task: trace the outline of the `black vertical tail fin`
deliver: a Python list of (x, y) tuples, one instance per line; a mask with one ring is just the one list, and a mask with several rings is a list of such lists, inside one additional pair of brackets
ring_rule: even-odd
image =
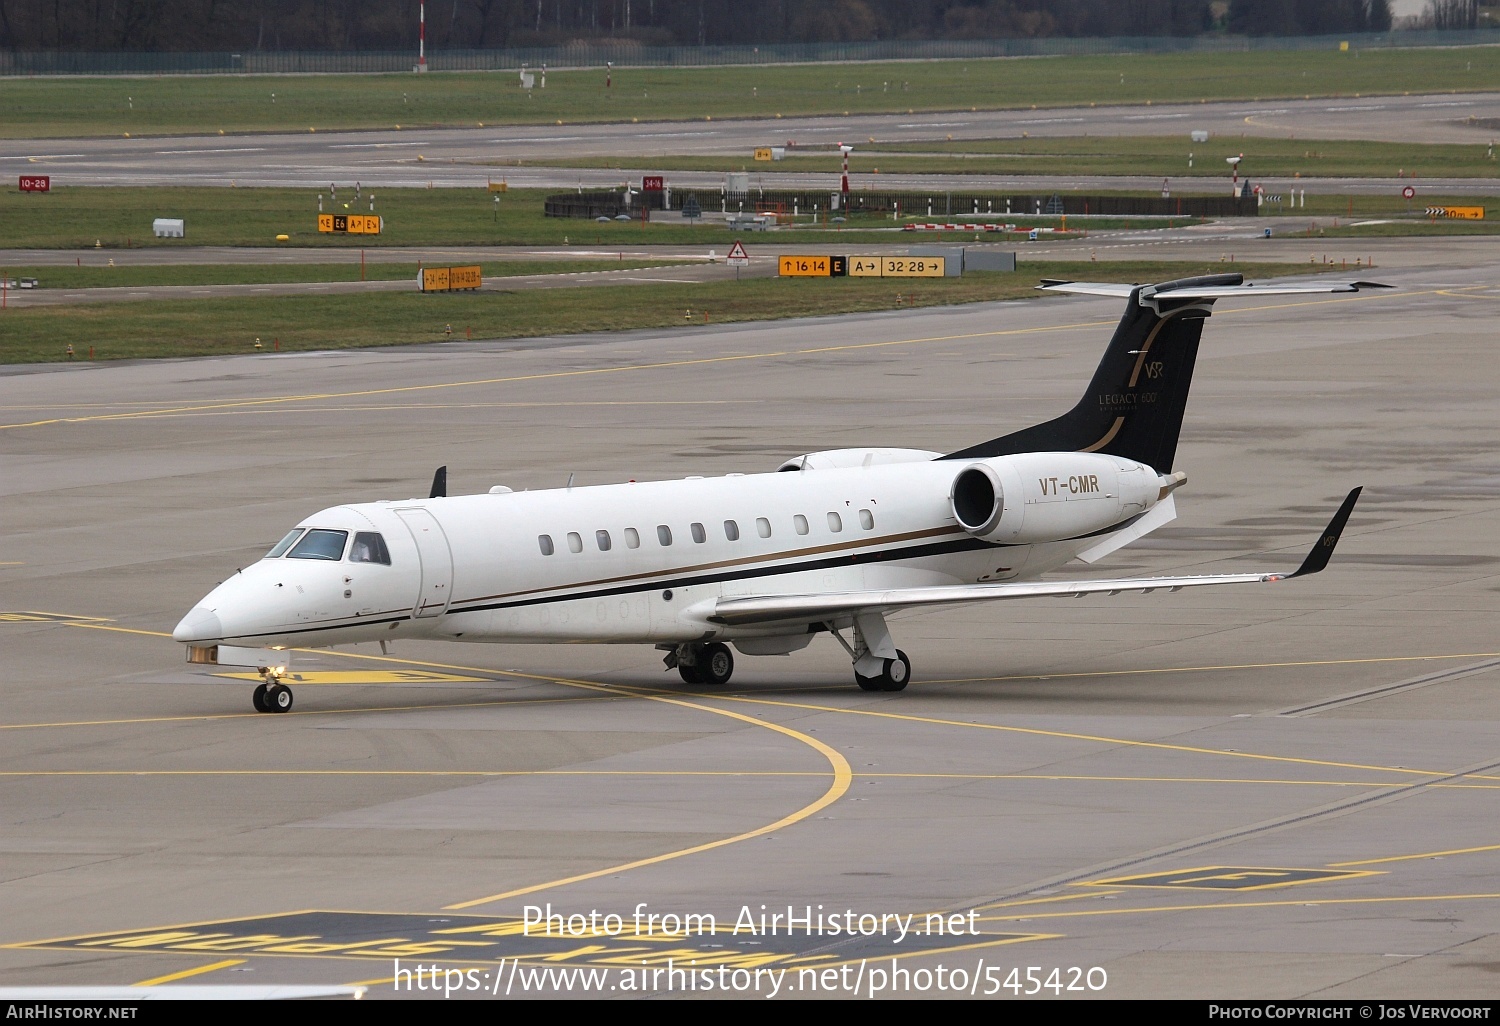
[(1366, 282), (1339, 282), (1262, 286), (1243, 284), (1243, 276), (1238, 273), (1207, 275), (1142, 286), (1045, 281), (1043, 289), (1128, 298), (1127, 307), (1086, 392), (1073, 409), (1055, 419), (983, 442), (943, 457), (947, 459), (973, 459), (1027, 452), (1099, 452), (1136, 460), (1162, 473), (1171, 472), (1203, 326), (1215, 299), (1227, 296), (1346, 292), (1383, 285)]
[[(1075, 451), (1100, 452), (1137, 460), (1161, 472), (1170, 472), (1191, 382), (1204, 319), (1213, 300), (1193, 299), (1174, 302), (1142, 303), (1142, 286), (1130, 289), (1127, 308), (1083, 398), (1070, 411), (1053, 420), (1000, 437), (952, 454), (949, 458), (974, 458), (1033, 451)], [(1239, 286), (1244, 279), (1237, 273), (1173, 281), (1156, 287), (1153, 296), (1185, 286)]]

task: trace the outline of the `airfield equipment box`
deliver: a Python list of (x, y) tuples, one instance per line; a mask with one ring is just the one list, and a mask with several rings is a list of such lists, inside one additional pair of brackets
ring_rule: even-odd
[(153, 222), (153, 231), (156, 238), (181, 238), (185, 237), (184, 219), (156, 218)]

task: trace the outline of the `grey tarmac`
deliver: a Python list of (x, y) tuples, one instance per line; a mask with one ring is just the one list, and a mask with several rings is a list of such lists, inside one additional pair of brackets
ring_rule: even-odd
[[(672, 155), (743, 155), (746, 159), (757, 146), (827, 147), (840, 142), (924, 140), (950, 135), (959, 140), (1030, 136), (1161, 135), (1209, 130), (1220, 143), (1242, 135), (1377, 139), (1398, 142), (1489, 144), (1495, 135), (1484, 123), (1500, 117), (1500, 93), (1453, 94), (965, 112), (572, 125), (544, 125), (282, 134), (0, 141), (0, 174), (51, 174), (57, 185), (165, 185), (322, 187), (357, 182), (373, 187), (483, 187), (490, 177), (518, 187), (611, 187), (653, 171), (649, 157)], [(1100, 176), (972, 176), (971, 189), (1094, 188), (1158, 188), (1159, 179)], [(858, 185), (902, 190), (940, 188), (949, 175), (857, 175)], [(1419, 182), (1425, 194), (1471, 192), (1484, 185), (1472, 179), (1428, 179)], [(1326, 186), (1306, 178), (1297, 187), (1331, 192), (1390, 187), (1390, 182), (1353, 179)], [(619, 157), (618, 170), (571, 170), (566, 157)], [(721, 174), (674, 172), (670, 177), (679, 187), (718, 187)], [(824, 176), (792, 175), (761, 176), (789, 188), (822, 187)], [(565, 166), (535, 167), (536, 163), (560, 158)], [(830, 155), (830, 176), (836, 171), (835, 155)]]

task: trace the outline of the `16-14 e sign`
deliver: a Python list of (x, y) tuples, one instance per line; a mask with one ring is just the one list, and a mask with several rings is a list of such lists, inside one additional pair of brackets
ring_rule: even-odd
[(828, 256), (780, 256), (778, 263), (778, 275), (784, 277), (839, 277), (847, 274), (848, 258), (842, 255)]

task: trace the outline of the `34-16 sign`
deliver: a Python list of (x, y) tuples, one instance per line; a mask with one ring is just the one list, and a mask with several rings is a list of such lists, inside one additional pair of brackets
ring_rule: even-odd
[(21, 175), (19, 179), (19, 192), (50, 192), (50, 176), (44, 175)]

